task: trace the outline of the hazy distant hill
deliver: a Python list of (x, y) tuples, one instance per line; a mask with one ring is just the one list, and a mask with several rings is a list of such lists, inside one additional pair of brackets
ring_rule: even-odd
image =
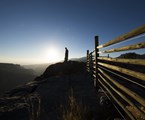
[(16, 87), (18, 85), (19, 85), (23, 84), (29, 81), (34, 79), (36, 76), (34, 74), (33, 70), (23, 68), (22, 66), (14, 64), (4, 63), (0, 63), (0, 94), (4, 94), (2, 93)]
[(142, 55), (132, 52), (134, 53), (128, 53), (122, 54), (117, 58), (121, 58), (134, 59), (145, 59), (145, 54), (142, 54)]
[(87, 61), (86, 57), (83, 57), (79, 58), (73, 58), (70, 60), (82, 62), (86, 62)]
[[(32, 69), (34, 71), (35, 75), (39, 76), (39, 75), (43, 74), (43, 73), (46, 69), (46, 68), (52, 64), (55, 64), (53, 63), (48, 63), (44, 64), (40, 64), (28, 65), (23, 65), (24, 68), (28, 69)], [(83, 57), (79, 58), (73, 58), (69, 60), (73, 61), (86, 62), (86, 57)], [(61, 62), (62, 62), (62, 61), (61, 60)]]
[(50, 64), (51, 66), (51, 63), (47, 63), (45, 64), (39, 64), (27, 65), (23, 65), (24, 68), (28, 69), (32, 69), (33, 70), (35, 75), (38, 76), (42, 74), (46, 69)]

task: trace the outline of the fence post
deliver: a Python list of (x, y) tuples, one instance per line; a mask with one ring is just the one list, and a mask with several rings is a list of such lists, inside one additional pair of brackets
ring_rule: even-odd
[(90, 73), (93, 74), (93, 64), (92, 55), (92, 51), (89, 55), (89, 63)]
[(87, 50), (87, 60), (86, 65), (88, 73), (90, 71), (89, 66), (89, 50)]
[(98, 39), (100, 38), (97, 36), (95, 36), (95, 73), (94, 86), (98, 89), (99, 89), (98, 84), (98, 59), (97, 59), (99, 56), (98, 51), (99, 53), (99, 49), (97, 47), (99, 44)]

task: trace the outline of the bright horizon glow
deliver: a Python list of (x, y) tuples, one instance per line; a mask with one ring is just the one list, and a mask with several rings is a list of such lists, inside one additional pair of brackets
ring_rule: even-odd
[(45, 58), (48, 62), (52, 63), (50, 62), (56, 62), (60, 61), (60, 55), (57, 49), (52, 47), (48, 49), (45, 51), (45, 57), (44, 60)]
[[(104, 43), (115, 38), (140, 26), (145, 24), (145, 16), (143, 11), (145, 11), (145, 1), (143, 0), (134, 1), (130, 0), (127, 2), (124, 0), (117, 1), (115, 0), (104, 1), (98, 0), (62, 0), (60, 3), (60, 0), (0, 0), (0, 62), (3, 63), (25, 64), (38, 64), (59, 62), (64, 60), (65, 47), (67, 47), (69, 51), (69, 59), (74, 58), (78, 58), (86, 56), (86, 51), (88, 50), (92, 51), (94, 48), (94, 38), (97, 34), (99, 37), (99, 45)], [(134, 43), (133, 41), (129, 41), (128, 45)], [(121, 45), (127, 45), (125, 42)], [(143, 49), (142, 51), (138, 53), (144, 53)], [(115, 55), (119, 56), (120, 52)]]
[(37, 54), (39, 55), (36, 55), (32, 54), (32, 57), (27, 58), (20, 56), (8, 56), (10, 57), (5, 56), (1, 56), (0, 59), (0, 63), (9, 63), (18, 64), (25, 65), (38, 64), (53, 63), (57, 62), (62, 61), (63, 58), (59, 50), (53, 47), (48, 47), (50, 48), (46, 48), (40, 51), (41, 52)]

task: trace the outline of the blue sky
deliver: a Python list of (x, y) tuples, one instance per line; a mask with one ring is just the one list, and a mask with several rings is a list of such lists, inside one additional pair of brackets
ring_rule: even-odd
[(51, 62), (53, 56), (49, 55), (50, 48), (57, 51), (56, 53), (57, 55), (56, 61), (64, 59), (64, 48), (68, 47), (71, 58), (81, 57), (86, 55), (86, 51), (87, 49), (91, 50), (94, 49), (94, 36), (99, 34), (99, 42), (100, 44), (104, 43), (137, 27), (145, 23), (145, 0), (0, 0), (0, 62), (8, 62), (20, 64), (33, 64)]

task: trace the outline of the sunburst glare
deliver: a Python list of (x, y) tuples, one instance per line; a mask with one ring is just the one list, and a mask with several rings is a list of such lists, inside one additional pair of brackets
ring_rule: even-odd
[(56, 62), (60, 60), (60, 58), (59, 51), (57, 49), (53, 48), (50, 48), (46, 50), (45, 55), (45, 56), (49, 63), (50, 62)]

